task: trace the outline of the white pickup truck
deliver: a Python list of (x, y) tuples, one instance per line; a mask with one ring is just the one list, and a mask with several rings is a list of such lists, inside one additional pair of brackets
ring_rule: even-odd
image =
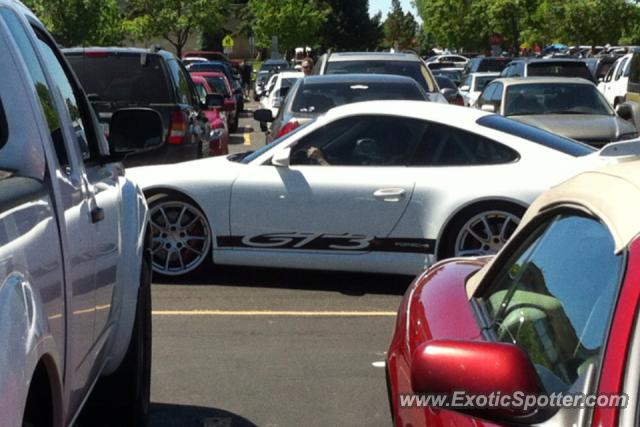
[(162, 123), (159, 114), (147, 109), (120, 110), (114, 114), (110, 127), (110, 141), (106, 140), (84, 92), (54, 41), (37, 18), (18, 1), (0, 0), (0, 207), (0, 426), (70, 426), (79, 418), (92, 415), (116, 425), (145, 426), (148, 422), (151, 336), (150, 281), (147, 228), (147, 207), (141, 190), (125, 177), (120, 161), (129, 153), (152, 149), (162, 141)]

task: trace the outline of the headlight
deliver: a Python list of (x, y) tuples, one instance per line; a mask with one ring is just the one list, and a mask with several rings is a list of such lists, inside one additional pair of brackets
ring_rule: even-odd
[(620, 135), (617, 139), (617, 141), (621, 141), (626, 140), (638, 138), (638, 133), (636, 132), (632, 132), (628, 133), (625, 133)]
[(217, 140), (223, 137), (224, 133), (224, 129), (222, 128), (215, 128), (217, 129), (212, 129), (209, 135), (210, 139), (213, 140)]

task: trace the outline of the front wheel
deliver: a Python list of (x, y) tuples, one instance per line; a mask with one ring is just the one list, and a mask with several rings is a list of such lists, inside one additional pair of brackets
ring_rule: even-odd
[(455, 218), (448, 230), (444, 240), (444, 250), (440, 252), (445, 257), (478, 256), (495, 254), (501, 249), (516, 229), (524, 212), (524, 208), (504, 202), (496, 202), (495, 204), (478, 206)]
[(205, 263), (209, 256), (212, 241), (210, 227), (204, 214), (193, 202), (185, 197), (171, 194), (154, 196), (149, 199), (149, 208), (152, 242), (151, 247), (153, 272), (165, 276), (179, 276), (192, 272)]

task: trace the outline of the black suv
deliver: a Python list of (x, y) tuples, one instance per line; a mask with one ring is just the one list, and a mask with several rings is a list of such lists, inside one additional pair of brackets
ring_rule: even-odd
[(470, 60), (465, 66), (463, 71), (462, 82), (464, 79), (468, 74), (479, 72), (501, 72), (512, 60), (512, 58), (506, 57), (475, 57)]
[(162, 50), (149, 50), (137, 48), (110, 48), (95, 47), (66, 49), (62, 50), (78, 77), (106, 130), (112, 115), (117, 109), (136, 107), (149, 107), (159, 112), (162, 116), (165, 135), (163, 145), (155, 150), (128, 157), (125, 161), (126, 166), (179, 162), (199, 158), (207, 155), (208, 151), (210, 127), (205, 116), (200, 112), (204, 107), (200, 102), (188, 72), (172, 53)]
[(500, 77), (542, 77), (575, 77), (585, 79), (595, 83), (595, 79), (587, 65), (583, 60), (575, 59), (554, 58), (548, 59), (516, 59), (510, 62), (502, 72)]

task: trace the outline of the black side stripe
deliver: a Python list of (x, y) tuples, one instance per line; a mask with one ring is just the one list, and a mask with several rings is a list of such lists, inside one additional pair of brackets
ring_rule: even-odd
[(368, 246), (364, 247), (352, 248), (344, 247), (336, 248), (335, 245), (340, 244), (340, 240), (333, 237), (324, 237), (320, 236), (301, 246), (296, 246), (297, 241), (283, 241), (282, 244), (267, 247), (256, 244), (251, 244), (251, 241), (263, 236), (255, 236), (248, 239), (243, 236), (217, 236), (217, 246), (221, 248), (246, 248), (304, 250), (320, 250), (350, 252), (385, 252), (408, 253), (434, 254), (436, 241), (433, 239), (411, 238), (373, 238), (368, 241)]

